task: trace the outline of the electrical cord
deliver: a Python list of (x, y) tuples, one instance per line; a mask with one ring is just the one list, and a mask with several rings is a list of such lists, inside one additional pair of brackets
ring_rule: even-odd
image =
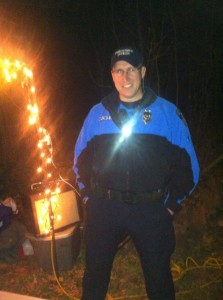
[[(174, 263), (172, 267), (171, 266), (171, 271), (175, 274), (174, 281), (175, 282), (180, 279), (188, 272), (198, 269), (213, 269), (218, 270), (221, 272), (213, 278), (208, 282), (201, 285), (200, 286), (193, 289), (181, 291), (176, 292), (176, 294), (188, 294), (192, 293), (195, 289), (200, 289), (205, 288), (217, 281), (223, 276), (223, 259), (219, 258), (210, 258), (212, 257), (207, 258), (202, 265), (199, 265), (192, 257), (188, 257), (186, 260), (186, 268), (184, 269), (182, 268), (178, 265)], [(114, 298), (109, 295), (107, 300), (116, 300), (133, 299), (137, 299), (140, 297), (145, 297), (148, 295), (135, 295), (124, 297), (118, 297)]]
[(209, 268), (221, 270), (223, 274), (223, 259), (217, 258), (208, 258), (207, 261), (206, 259), (202, 265), (199, 265), (192, 257), (188, 257), (186, 260), (186, 268), (184, 269), (179, 266), (180, 265), (175, 264), (171, 267), (171, 271), (175, 274), (174, 279), (174, 281), (176, 281), (180, 279), (189, 271), (191, 271), (197, 269), (205, 269)]
[[(201, 289), (207, 287), (215, 282), (220, 279), (223, 275), (223, 259), (219, 258), (213, 258), (209, 257), (201, 266), (191, 257), (187, 257), (185, 265), (185, 269), (174, 263), (172, 265), (171, 270), (174, 275), (173, 278), (174, 282), (175, 282), (183, 278), (185, 274), (194, 270), (199, 269), (215, 269), (221, 272), (213, 278), (208, 282), (197, 287), (195, 287)], [(57, 282), (57, 283), (65, 295), (66, 294), (70, 299), (81, 300), (72, 295), (68, 294), (61, 285), (55, 269), (54, 258), (53, 239), (51, 242), (51, 256), (53, 273)], [(108, 293), (106, 300), (116, 300), (137, 299), (140, 297), (145, 297), (148, 295), (132, 295), (117, 297), (113, 297)], [(76, 188), (62, 177), (60, 173), (59, 174), (60, 178), (64, 183), (68, 185), (76, 192), (79, 197), (80, 195)], [(194, 289), (179, 291), (175, 294), (189, 294), (193, 292), (195, 288)], [(120, 249), (131, 239), (127, 235), (123, 242), (120, 244), (118, 249)], [(58, 171), (58, 169), (52, 160), (54, 166)]]
[(51, 242), (51, 261), (53, 274), (58, 285), (64, 294), (70, 298), (70, 299), (79, 300), (81, 299), (77, 298), (74, 296), (68, 293), (62, 286), (59, 280), (56, 268), (55, 267), (55, 259), (54, 255), (55, 251), (54, 246), (55, 246), (54, 244), (53, 235), (52, 233)]
[[(188, 272), (190, 272), (197, 269), (213, 269), (218, 270), (221, 272), (213, 278), (208, 282), (199, 286), (200, 287), (196, 287), (196, 289), (201, 289), (207, 287), (215, 282), (220, 279), (223, 275), (223, 259), (219, 258), (210, 258), (212, 257), (207, 258), (202, 265), (200, 265), (191, 257), (187, 257), (185, 265), (186, 265), (185, 269), (174, 263), (173, 264), (171, 268), (171, 270), (174, 275), (174, 282), (175, 282), (181, 279)], [(54, 244), (52, 239), (51, 242), (51, 258), (53, 273), (57, 283), (65, 295), (67, 295), (70, 299), (79, 300), (81, 300), (80, 299), (66, 292), (60, 283), (57, 273), (55, 269), (54, 250)], [(109, 294), (107, 294), (107, 300), (118, 300), (137, 299), (141, 297), (146, 297), (147, 295), (146, 294), (136, 295), (132, 295), (117, 297), (113, 297)], [(179, 291), (175, 293), (177, 294), (189, 294), (193, 292), (195, 288), (194, 289)]]
[(179, 266), (180, 265), (174, 264), (172, 265), (171, 271), (175, 274), (174, 278), (174, 282), (181, 279), (186, 273), (197, 269), (212, 269), (219, 270), (219, 272), (216, 276), (206, 283), (202, 284), (198, 287), (187, 290), (177, 292), (177, 294), (189, 294), (194, 291), (194, 290), (199, 288), (200, 289), (208, 287), (208, 286), (217, 281), (223, 276), (223, 259), (219, 258), (212, 258), (210, 257), (205, 260), (203, 264), (199, 265), (192, 257), (188, 257), (186, 260), (186, 268), (184, 269)]
[[(209, 257), (201, 266), (191, 257), (187, 257), (185, 265), (185, 269), (174, 263), (172, 265), (171, 270), (174, 275), (173, 278), (174, 282), (175, 282), (183, 278), (185, 274), (194, 270), (199, 269), (215, 269), (221, 272), (213, 278), (208, 282), (197, 287), (189, 290), (185, 290), (176, 292), (176, 294), (188, 294), (192, 293), (196, 289), (202, 289), (212, 284), (220, 279), (223, 275), (223, 259), (219, 258), (213, 258)], [(61, 285), (55, 269), (54, 258), (53, 260), (54, 251), (52, 247), (51, 248), (52, 266), (54, 275), (57, 283), (65, 295), (66, 294), (70, 299), (81, 300), (72, 295), (68, 294)], [(106, 300), (118, 300), (137, 299), (141, 297), (145, 297), (148, 295), (132, 295), (117, 297), (113, 297), (108, 293)], [(76, 188), (67, 181), (59, 174), (61, 181), (68, 185), (80, 196), (79, 192), (75, 189)], [(123, 242), (120, 244), (118, 249), (120, 249), (131, 239), (127, 235)], [(50, 243), (53, 247), (53, 241)], [(57, 168), (53, 162), (54, 167)]]

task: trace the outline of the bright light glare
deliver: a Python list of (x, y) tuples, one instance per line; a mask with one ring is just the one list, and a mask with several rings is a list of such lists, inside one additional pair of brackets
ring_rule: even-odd
[(123, 126), (122, 130), (122, 134), (123, 138), (130, 136), (132, 132), (132, 125), (131, 124), (127, 124)]

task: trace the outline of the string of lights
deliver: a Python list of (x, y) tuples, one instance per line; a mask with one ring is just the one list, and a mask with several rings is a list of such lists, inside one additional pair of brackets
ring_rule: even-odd
[[(52, 170), (55, 169), (53, 162), (52, 156), (53, 152), (52, 141), (50, 135), (46, 129), (41, 126), (40, 121), (39, 114), (39, 110), (37, 102), (36, 89), (34, 82), (32, 70), (28, 68), (24, 62), (17, 60), (11, 60), (7, 58), (0, 58), (0, 79), (6, 83), (12, 83), (17, 80), (20, 83), (25, 95), (29, 117), (28, 121), (30, 126), (35, 126), (38, 137), (38, 141), (37, 146), (39, 150), (40, 156), (40, 164), (37, 169), (37, 173), (42, 174), (42, 181), (41, 183), (44, 189), (45, 196), (43, 201), (42, 210), (42, 218), (38, 221), (43, 224), (45, 224), (45, 233), (47, 234), (53, 230), (53, 226), (55, 215), (55, 211), (57, 207), (56, 200), (61, 191), (60, 186), (61, 180), (52, 180)], [(57, 220), (61, 218), (58, 214)]]

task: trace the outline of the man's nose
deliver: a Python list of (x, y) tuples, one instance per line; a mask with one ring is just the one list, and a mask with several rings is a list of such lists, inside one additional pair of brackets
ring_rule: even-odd
[(129, 71), (127, 70), (123, 72), (123, 78), (125, 81), (129, 79)]

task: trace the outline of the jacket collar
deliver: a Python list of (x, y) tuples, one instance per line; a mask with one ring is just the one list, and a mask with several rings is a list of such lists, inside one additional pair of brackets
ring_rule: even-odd
[[(109, 112), (112, 119), (119, 128), (121, 128), (123, 123), (123, 111), (120, 115), (119, 107), (120, 103), (119, 93), (115, 90), (114, 91), (102, 99), (101, 103)], [(145, 91), (145, 92), (143, 96), (142, 101), (140, 101), (140, 105), (137, 109), (137, 111), (139, 111), (147, 107), (153, 103), (156, 100), (157, 96), (154, 92), (153, 90), (146, 86)]]

